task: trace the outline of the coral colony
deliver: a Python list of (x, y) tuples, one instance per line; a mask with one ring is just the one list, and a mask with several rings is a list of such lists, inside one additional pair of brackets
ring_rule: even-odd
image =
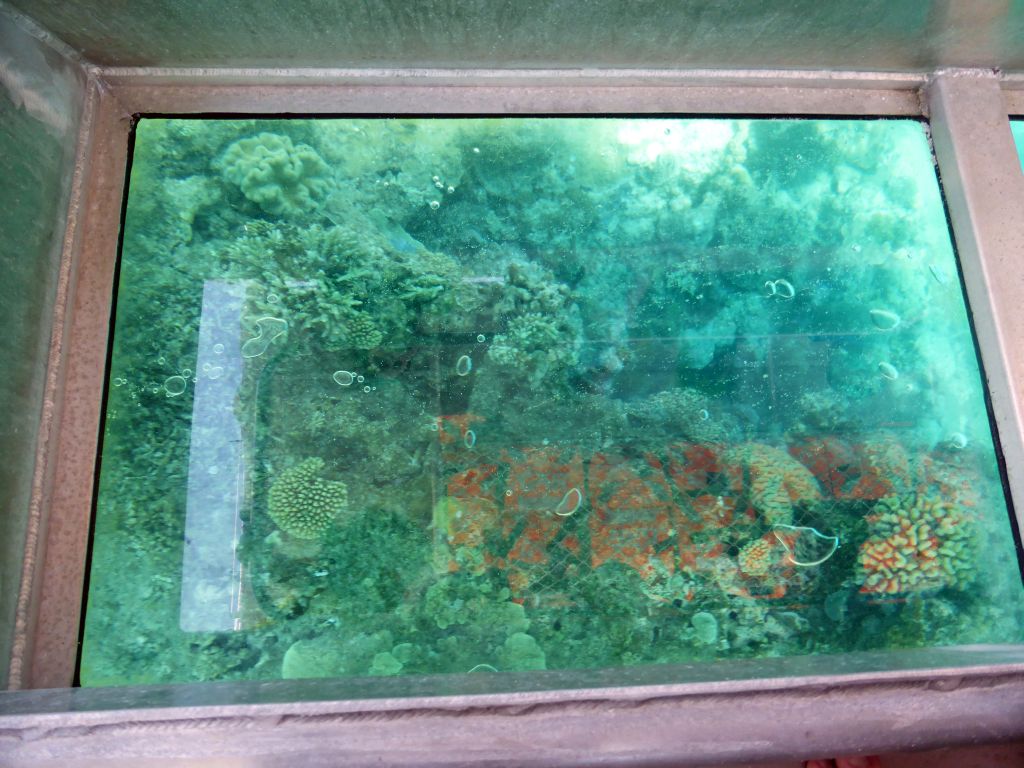
[(925, 133), (914, 121), (510, 119), (144, 120), (138, 125), (124, 234), (82, 668), (83, 684), (516, 671), (702, 661), (1022, 640), (1022, 592), (970, 328)]

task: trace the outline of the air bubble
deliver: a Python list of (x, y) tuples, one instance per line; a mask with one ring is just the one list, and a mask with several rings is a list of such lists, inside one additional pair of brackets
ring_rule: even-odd
[(572, 487), (564, 496), (555, 509), (554, 513), (559, 516), (567, 517), (572, 515), (578, 510), (582, 503), (582, 492), (576, 487)]
[(435, 187), (439, 189), (443, 189), (444, 188), (444, 184), (440, 181), (436, 181), (435, 183)]
[(432, 200), (431, 202), (430, 200), (429, 207), (433, 210), (438, 210), (440, 206), (440, 202), (436, 200)]
[(487, 340), (484, 334), (479, 334), (476, 338), (478, 343), (483, 343)]
[(872, 321), (876, 328), (885, 331), (893, 330), (900, 325), (901, 319), (899, 315), (891, 311), (883, 309), (871, 309), (869, 312)]
[(256, 336), (248, 340), (241, 348), (241, 357), (246, 358), (254, 358), (263, 355), (273, 341), (287, 332), (287, 323), (283, 319), (271, 317), (264, 317), (256, 321), (258, 332)]
[(355, 380), (355, 375), (351, 372), (343, 370), (338, 370), (333, 373), (332, 378), (334, 382), (341, 386), (350, 386)]
[(701, 409), (699, 412), (699, 415), (702, 421), (706, 421), (710, 419), (710, 415), (709, 411), (705, 409)]
[(215, 354), (223, 354), (224, 350), (224, 345), (220, 343), (216, 343), (212, 349)]
[(202, 369), (203, 373), (208, 373), (211, 368), (211, 364), (207, 362), (203, 364)]
[(163, 355), (157, 358), (157, 360), (158, 364), (162, 364), (161, 365), (166, 363), (166, 359)]
[[(164, 388), (168, 397), (174, 397), (180, 395), (185, 391), (187, 384), (186, 379), (182, 376), (170, 376), (164, 383)], [(155, 391), (159, 391), (158, 388), (154, 388)]]
[(278, 303), (280, 299), (278, 295), (273, 293), (268, 294), (266, 299), (268, 304), (274, 304)]
[(214, 380), (220, 377), (223, 373), (223, 368), (219, 366), (213, 366), (209, 371), (207, 375), (210, 379)]
[(505, 496), (507, 497), (511, 497), (513, 494), (512, 490), (506, 490), (505, 492)]
[(464, 438), (464, 443), (467, 448), (472, 449), (476, 442), (476, 436), (474, 431), (470, 429), (466, 431)]
[(457, 361), (455, 369), (458, 376), (466, 376), (472, 371), (472, 359), (467, 355), (462, 355)]
[(355, 380), (359, 383), (363, 383), (365, 379), (363, 375), (358, 375)]
[(181, 375), (185, 377), (186, 378), (190, 377), (192, 374), (192, 370), (189, 368), (185, 368), (184, 370), (183, 368)]
[(887, 362), (880, 362), (878, 365), (878, 370), (883, 377), (889, 380), (895, 380), (899, 378), (899, 372), (894, 366)]
[(371, 392), (371, 388), (368, 384), (367, 386), (364, 386), (363, 389), (364, 393), (368, 393)]

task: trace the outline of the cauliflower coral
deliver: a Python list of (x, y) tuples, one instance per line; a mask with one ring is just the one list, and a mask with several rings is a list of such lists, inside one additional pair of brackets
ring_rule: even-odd
[(226, 180), (238, 186), (246, 197), (268, 213), (288, 217), (293, 217), (316, 208), (329, 187), (329, 168), (316, 151), (306, 144), (293, 144), (289, 137), (270, 133), (262, 133), (257, 136), (239, 140), (230, 145), (216, 165)]

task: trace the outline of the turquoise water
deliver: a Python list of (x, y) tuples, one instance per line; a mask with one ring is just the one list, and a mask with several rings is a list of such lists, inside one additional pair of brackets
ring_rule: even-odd
[(486, 672), (655, 664), (1022, 640), (1024, 597), (967, 314), (924, 126), (913, 121), (512, 118), (504, 119), (142, 120), (137, 127), (120, 271), (81, 673), (83, 685), (201, 680)]
[(1021, 160), (1022, 170), (1024, 170), (1024, 121), (1019, 120), (1011, 121), (1011, 128)]

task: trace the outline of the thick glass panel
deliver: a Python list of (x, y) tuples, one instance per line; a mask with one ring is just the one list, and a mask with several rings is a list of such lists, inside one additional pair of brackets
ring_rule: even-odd
[(1022, 170), (1024, 170), (1024, 120), (1013, 120), (1011, 123), (1011, 128), (1016, 144), (1021, 161), (1022, 166)]
[(213, 679), (457, 673), (635, 665), (1022, 640), (1024, 598), (971, 330), (923, 124), (911, 121), (512, 118), (507, 119), (143, 120), (137, 130), (120, 273), (81, 675), (84, 685)]

